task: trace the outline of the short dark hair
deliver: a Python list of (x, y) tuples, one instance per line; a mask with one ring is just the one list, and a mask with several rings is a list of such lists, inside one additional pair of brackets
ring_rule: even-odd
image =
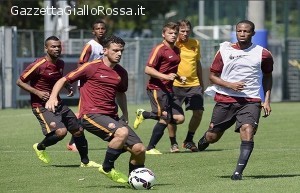
[(105, 28), (107, 27), (105, 22), (101, 19), (96, 19), (98, 20), (94, 21), (91, 27), (92, 27), (93, 30), (95, 28), (93, 27), (97, 24), (102, 24), (106, 27)]
[(172, 29), (178, 31), (178, 24), (174, 22), (170, 22), (166, 23), (163, 27), (162, 31), (163, 33), (166, 31), (167, 27), (168, 29)]
[(192, 28), (192, 26), (189, 20), (183, 19), (181, 21), (180, 19), (177, 23), (179, 27), (183, 27), (186, 26), (190, 27), (191, 30)]
[(114, 35), (110, 35), (110, 36), (105, 37), (102, 42), (102, 46), (105, 48), (108, 48), (110, 45), (111, 44), (113, 43), (120, 44), (123, 46), (125, 46), (125, 43), (123, 39)]
[(51, 40), (55, 41), (59, 41), (61, 40), (57, 37), (55, 36), (51, 36), (49, 37), (45, 40), (44, 45), (47, 46), (47, 42)]
[(243, 21), (239, 21), (236, 25), (236, 26), (243, 23), (243, 24), (247, 24), (250, 25), (253, 32), (255, 31), (255, 24), (252, 22), (248, 20), (241, 20)]

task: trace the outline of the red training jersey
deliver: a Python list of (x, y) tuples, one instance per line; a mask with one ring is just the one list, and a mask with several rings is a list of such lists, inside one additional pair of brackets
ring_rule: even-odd
[(86, 114), (93, 114), (97, 113), (112, 116), (117, 116), (117, 112), (118, 108), (115, 100), (117, 92), (126, 92), (128, 87), (128, 73), (122, 66), (118, 64), (113, 68), (109, 67), (104, 64), (102, 60), (95, 60), (91, 62), (85, 63), (81, 66), (73, 71), (69, 73), (65, 76), (68, 82), (72, 83), (80, 79), (82, 85), (80, 89), (79, 115), (79, 118)]
[[(63, 75), (64, 61), (63, 61), (59, 59), (57, 60), (56, 64), (51, 63), (53, 62), (47, 61), (45, 57), (42, 57), (37, 59), (32, 63), (21, 73), (20, 78), (25, 83), (30, 81), (29, 85), (40, 91), (49, 92), (50, 94), (54, 85)], [(41, 106), (45, 106), (46, 101), (41, 100), (36, 94), (30, 93), (31, 99), (31, 104), (32, 108), (40, 107)], [(58, 97), (58, 98), (60, 102), (60, 98)]]
[[(163, 43), (160, 44), (153, 48), (150, 54), (146, 65), (155, 69), (159, 72), (165, 74), (173, 73), (177, 73), (178, 66), (180, 62), (180, 51), (178, 47), (174, 46), (174, 48), (173, 49), (167, 46)], [(164, 80), (152, 77), (150, 77), (147, 87), (147, 89), (154, 90), (160, 90), (158, 89), (164, 90), (169, 92), (173, 92), (172, 89), (173, 81), (168, 80)]]

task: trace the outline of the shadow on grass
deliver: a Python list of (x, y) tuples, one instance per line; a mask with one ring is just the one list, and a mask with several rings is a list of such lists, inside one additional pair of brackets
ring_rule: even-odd
[(207, 150), (203, 151), (193, 152), (189, 150), (182, 150), (178, 152), (172, 152), (174, 153), (170, 152), (161, 152), (164, 154), (174, 154), (189, 153), (200, 153), (211, 152), (215, 152), (229, 150), (227, 149), (213, 149), (211, 150)]
[(79, 168), (79, 165), (50, 165), (53, 167), (57, 167), (60, 168), (58, 167), (72, 168)]
[[(276, 175), (250, 175), (244, 176), (242, 177), (257, 179), (261, 179), (276, 178), (283, 178), (296, 177), (300, 176), (300, 174), (278, 174)], [(229, 178), (229, 180), (231, 176), (220, 176), (220, 178)]]

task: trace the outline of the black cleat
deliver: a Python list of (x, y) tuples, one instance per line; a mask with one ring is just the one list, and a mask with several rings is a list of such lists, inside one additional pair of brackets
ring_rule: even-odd
[(242, 174), (236, 173), (234, 173), (231, 177), (232, 180), (242, 180)]
[(204, 136), (199, 140), (198, 145), (198, 150), (200, 151), (204, 151), (209, 145), (209, 143), (207, 143), (205, 137)]

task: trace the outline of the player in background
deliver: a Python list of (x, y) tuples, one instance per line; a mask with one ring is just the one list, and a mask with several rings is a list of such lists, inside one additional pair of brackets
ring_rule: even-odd
[[(184, 122), (184, 114), (180, 104), (178, 102), (174, 96), (173, 89), (173, 81), (176, 79), (183, 81), (176, 73), (180, 59), (179, 55), (180, 51), (175, 45), (178, 33), (178, 23), (170, 22), (163, 26), (162, 32), (163, 42), (153, 48), (149, 56), (145, 69), (145, 73), (150, 76), (150, 78), (147, 87), (147, 93), (150, 99), (152, 111), (148, 112), (143, 109), (137, 109), (136, 116), (134, 123), (134, 128), (137, 129), (144, 119), (153, 119), (158, 121), (154, 127), (147, 149), (146, 154), (163, 154), (155, 148), (157, 144), (162, 137), (167, 126), (171, 127), (175, 130), (177, 124), (180, 124)], [(178, 150), (178, 146), (173, 148), (173, 144), (177, 144), (175, 136), (170, 136), (171, 144), (171, 152)]]
[[(115, 169), (115, 162), (122, 153), (129, 151), (130, 153), (128, 174), (133, 170), (137, 168), (144, 167), (145, 159), (145, 148), (141, 140), (136, 134), (128, 125), (128, 114), (126, 93), (128, 86), (128, 73), (119, 63), (124, 49), (125, 43), (121, 38), (114, 36), (110, 36), (103, 39), (104, 55), (103, 59), (95, 60), (91, 62), (85, 63), (80, 67), (71, 72), (64, 77), (57, 81), (53, 89), (50, 97), (46, 105), (51, 111), (55, 111), (58, 100), (57, 99), (58, 94), (62, 87), (68, 83), (72, 83), (79, 80), (82, 84), (80, 88), (80, 95), (79, 116), (82, 125), (85, 130), (97, 136), (103, 140), (108, 142), (108, 145), (103, 163), (99, 168), (99, 172), (105, 175), (113, 181), (124, 184), (128, 184), (128, 176)], [(118, 106), (124, 115), (118, 116)]]
[(255, 34), (255, 26), (252, 21), (244, 20), (237, 23), (236, 28), (237, 43), (224, 42), (220, 44), (220, 49), (216, 54), (213, 62), (210, 68), (210, 80), (214, 85), (206, 89), (205, 93), (213, 96), (216, 103), (212, 113), (211, 121), (208, 129), (198, 143), (199, 152), (205, 150), (211, 143), (215, 143), (221, 138), (225, 131), (235, 123), (235, 132), (239, 132), (241, 141), (240, 150), (240, 154), (237, 163), (236, 168), (231, 177), (232, 180), (242, 180), (242, 174), (247, 164), (254, 147), (254, 136), (258, 127), (261, 110), (263, 108), (265, 117), (269, 116), (271, 112), (270, 102), (272, 82), (273, 58), (270, 52), (266, 49), (256, 44), (252, 43), (252, 38)]
[[(103, 56), (103, 50), (102, 41), (106, 34), (107, 30), (106, 25), (104, 21), (100, 19), (97, 19), (92, 25), (92, 33), (94, 36), (94, 38), (88, 42), (86, 44), (82, 50), (78, 63), (78, 67), (87, 62), (92, 61), (96, 59), (101, 59)], [(67, 146), (67, 149), (71, 151), (77, 152), (77, 149), (72, 136)], [(80, 81), (78, 81), (78, 90), (80, 87)], [(77, 112), (76, 115), (78, 115)]]
[[(184, 20), (178, 21), (179, 29), (179, 34), (177, 40), (175, 44), (180, 50), (180, 56), (181, 60), (178, 67), (177, 75), (187, 78), (183, 85), (181, 80), (175, 79), (173, 85), (173, 90), (175, 95), (180, 102), (181, 106), (185, 102), (185, 110), (192, 110), (192, 116), (189, 123), (186, 137), (183, 143), (183, 148), (187, 149), (193, 152), (199, 151), (193, 140), (194, 135), (201, 122), (203, 111), (204, 110), (203, 103), (203, 91), (202, 68), (200, 60), (200, 44), (198, 40), (189, 37), (191, 33), (192, 26), (189, 20)], [(177, 131), (169, 131), (172, 133)], [(171, 135), (176, 136), (176, 133)]]
[[(46, 148), (51, 146), (62, 140), (66, 136), (68, 130), (74, 137), (74, 141), (78, 149), (81, 159), (80, 167), (98, 167), (101, 165), (89, 160), (88, 156), (87, 143), (83, 131), (79, 124), (75, 115), (63, 102), (58, 95), (58, 99), (55, 113), (48, 111), (45, 107), (45, 103), (49, 98), (52, 89), (57, 80), (61, 78), (63, 74), (64, 65), (64, 61), (60, 60), (59, 57), (61, 53), (61, 41), (55, 36), (50, 36), (45, 41), (45, 47), (46, 56), (39, 58), (28, 66), (21, 74), (17, 81), (17, 85), (30, 93), (32, 110), (33, 113), (36, 117), (42, 127), (42, 131), (45, 137), (40, 143), (35, 143), (33, 147), (39, 159), (45, 163), (50, 163), (50, 158), (46, 152)], [(66, 84), (65, 87), (69, 92), (69, 96), (73, 96), (73, 89), (70, 84)], [(30, 85), (26, 83), (30, 81)]]

